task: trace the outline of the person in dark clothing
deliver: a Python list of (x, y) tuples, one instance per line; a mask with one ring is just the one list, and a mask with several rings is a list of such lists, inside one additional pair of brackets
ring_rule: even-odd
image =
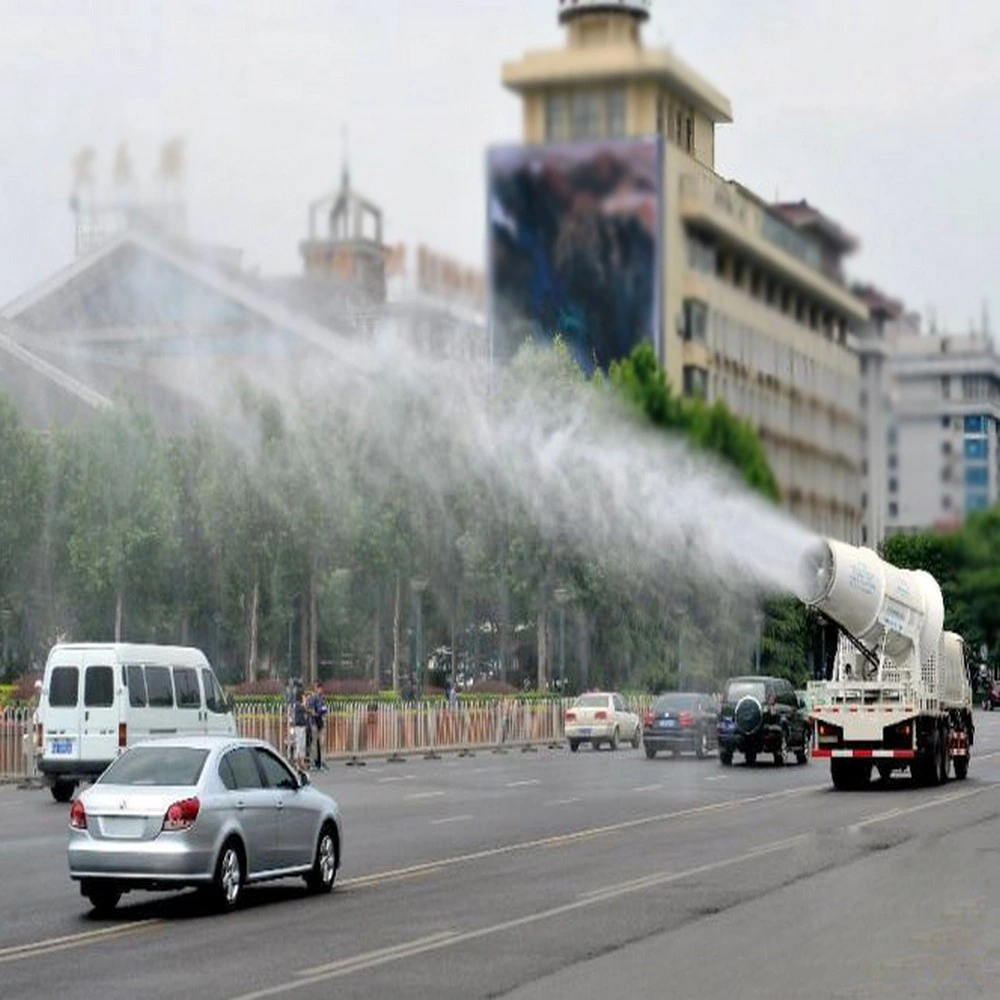
[(304, 771), (307, 765), (306, 750), (306, 734), (309, 718), (304, 692), (300, 692), (293, 708), (294, 754), (295, 766), (299, 771)]
[(317, 682), (309, 701), (309, 714), (313, 732), (313, 739), (315, 746), (315, 760), (314, 765), (316, 769), (325, 769), (322, 759), (322, 743), (326, 717), (329, 712), (321, 682)]

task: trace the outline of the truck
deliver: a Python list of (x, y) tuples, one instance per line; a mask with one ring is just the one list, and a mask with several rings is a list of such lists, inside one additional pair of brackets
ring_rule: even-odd
[(915, 784), (929, 786), (967, 777), (974, 734), (970, 675), (964, 642), (958, 634), (944, 630), (944, 604), (939, 584), (927, 571), (901, 569), (882, 560), (873, 550), (822, 538), (809, 547), (801, 563), (800, 598), (838, 626), (838, 639), (830, 678), (807, 683), (814, 759), (830, 759), (832, 785), (838, 790), (859, 790), (870, 785), (873, 768), (884, 783), (894, 771), (908, 769)]

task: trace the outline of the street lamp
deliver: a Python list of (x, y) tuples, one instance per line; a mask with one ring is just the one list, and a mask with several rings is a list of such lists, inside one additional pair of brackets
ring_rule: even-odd
[(411, 592), (414, 600), (416, 625), (415, 660), (414, 674), (418, 693), (422, 688), (423, 637), (422, 628), (422, 595), (428, 585), (428, 579), (423, 576), (413, 576), (410, 581)]
[(571, 597), (570, 593), (565, 587), (559, 586), (554, 590), (554, 597), (559, 607), (560, 623), (559, 681), (560, 697), (565, 697), (565, 606)]

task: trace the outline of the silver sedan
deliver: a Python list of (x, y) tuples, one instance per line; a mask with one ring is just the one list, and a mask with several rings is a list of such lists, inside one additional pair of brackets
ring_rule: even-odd
[(330, 892), (341, 861), (343, 840), (340, 809), (334, 800), (310, 786), (306, 775), (297, 775), (268, 743), (256, 740), (206, 736), (160, 740), (134, 745), (117, 758), (71, 805), (68, 851), (69, 873), (97, 911), (111, 911), (125, 892), (135, 889), (168, 890), (195, 885), (208, 890), (221, 910), (234, 908), (246, 883), (300, 875), (314, 892)]

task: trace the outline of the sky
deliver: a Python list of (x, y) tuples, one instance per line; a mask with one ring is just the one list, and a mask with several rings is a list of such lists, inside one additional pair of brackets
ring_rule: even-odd
[[(176, 135), (184, 137), (186, 210), (192, 235), (244, 249), (246, 262), (269, 274), (296, 273), (310, 202), (339, 184), (346, 128), (353, 184), (383, 207), (387, 242), (423, 243), (480, 266), (485, 242), (484, 157), (488, 145), (520, 138), (520, 101), (500, 86), (500, 64), (529, 50), (563, 45), (552, 0), (0, 0), (0, 303), (5, 303), (72, 260), (71, 161), (82, 146), (95, 146), (97, 181), (108, 188), (116, 149), (127, 141), (139, 185), (152, 192), (161, 144)], [(874, 283), (955, 333), (980, 324), (985, 299), (1000, 324), (1000, 58), (1000, 5), (990, 0), (654, 0), (646, 44), (667, 45), (732, 99), (735, 122), (718, 128), (716, 169), (770, 199), (807, 199), (859, 238), (862, 248), (849, 262), (849, 276)]]

